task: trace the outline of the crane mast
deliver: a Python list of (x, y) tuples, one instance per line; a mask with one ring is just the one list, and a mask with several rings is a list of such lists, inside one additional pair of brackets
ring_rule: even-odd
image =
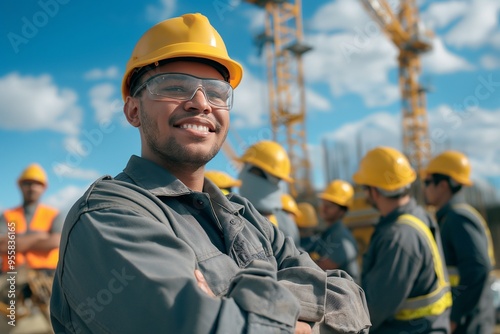
[(311, 48), (302, 43), (303, 37), (301, 0), (289, 1), (281, 0), (246, 0), (252, 4), (264, 8), (266, 12), (265, 25), (265, 32), (257, 38), (259, 45), (265, 48), (265, 54), (267, 65), (267, 71), (269, 102), (270, 120), (274, 140), (285, 146), (290, 157), (292, 168), (292, 176), (295, 182), (289, 186), (291, 194), (295, 197), (310, 198), (314, 193), (311, 181), (311, 168), (309, 160), (306, 138), (306, 113), (304, 79), (302, 61), (302, 55)]
[(425, 91), (418, 81), (421, 70), (419, 55), (431, 49), (429, 38), (432, 34), (428, 31), (424, 32), (418, 18), (418, 9), (414, 0), (400, 0), (397, 16), (385, 0), (361, 0), (367, 10), (393, 42), (399, 50), (399, 82), (402, 98), (402, 124), (403, 150), (413, 167), (419, 172), (430, 159), (431, 151), (426, 108)]

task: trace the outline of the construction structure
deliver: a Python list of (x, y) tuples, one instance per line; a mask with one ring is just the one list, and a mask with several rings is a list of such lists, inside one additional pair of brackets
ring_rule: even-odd
[(402, 123), (403, 151), (412, 165), (419, 173), (429, 160), (431, 155), (431, 148), (428, 129), (425, 94), (425, 90), (419, 83), (419, 77), (421, 70), (419, 55), (430, 50), (432, 46), (429, 40), (432, 35), (430, 31), (424, 31), (419, 18), (417, 5), (415, 0), (403, 0), (396, 2), (398, 6), (393, 10), (386, 0), (361, 0), (369, 13), (393, 42), (399, 51), (399, 81), (402, 98)]
[(247, 2), (265, 9), (265, 32), (258, 36), (256, 40), (260, 48), (264, 50), (267, 64), (270, 121), (273, 134), (273, 139), (285, 147), (289, 155), (292, 166), (292, 176), (295, 181), (290, 187), (290, 192), (296, 199), (308, 199), (315, 195), (311, 180), (311, 167), (308, 155), (306, 136), (306, 109), (304, 80), (302, 62), (302, 55), (312, 48), (303, 43), (302, 10), (300, 0), (291, 1), (277, 0), (247, 0)]

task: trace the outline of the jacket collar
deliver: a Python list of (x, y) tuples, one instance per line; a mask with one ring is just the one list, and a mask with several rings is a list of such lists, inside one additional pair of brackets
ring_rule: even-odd
[[(173, 197), (195, 193), (168, 171), (155, 163), (146, 159), (132, 155), (123, 171), (135, 184), (148, 191), (157, 197), (162, 196)], [(229, 201), (226, 197), (214, 183), (213, 183), (205, 177), (203, 189), (203, 192), (208, 194), (212, 202), (213, 202), (226, 211), (232, 213), (243, 210), (245, 206)]]
[(380, 224), (395, 222), (401, 214), (411, 213), (416, 209), (417, 205), (416, 201), (414, 198), (410, 198), (410, 201), (406, 204), (402, 206), (398, 207), (384, 217), (381, 217), (379, 223)]
[(465, 201), (463, 194), (460, 192), (451, 197), (448, 203), (447, 203), (436, 212), (436, 217), (438, 221), (441, 221), (446, 214), (451, 210), (452, 210), (453, 205), (458, 204), (466, 202)]

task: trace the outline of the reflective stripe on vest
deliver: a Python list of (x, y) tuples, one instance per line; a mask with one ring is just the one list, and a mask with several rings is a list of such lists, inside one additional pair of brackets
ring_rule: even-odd
[(488, 258), (489, 256), (491, 266), (494, 267), (496, 263), (495, 258), (492, 239), (490, 231), (486, 222), (479, 212), (471, 206), (465, 203), (458, 204), (453, 204), (453, 208), (459, 213), (473, 221), (478, 220), (481, 224), (484, 230), (487, 240), (487, 244)]
[[(57, 248), (49, 251), (30, 251), (23, 254), (16, 252), (15, 261), (15, 266), (17, 267), (26, 264), (33, 269), (56, 269), (59, 254), (59, 250)], [(58, 210), (39, 204), (36, 209), (29, 227), (29, 231), (49, 232), (52, 226), (53, 220), (59, 214)], [(7, 225), (10, 229), (13, 222), (14, 224), (14, 230), (17, 235), (25, 234), (28, 230), (28, 225), (25, 218), (23, 207), (17, 207), (17, 208), (5, 211), (4, 214)], [(10, 270), (8, 262), (8, 254), (4, 254), (2, 257), (3, 262), (2, 266), (2, 270), (6, 272)]]
[(425, 295), (406, 299), (395, 316), (395, 319), (406, 321), (431, 316), (441, 315), (447, 308), (452, 306), (452, 295), (450, 289), (449, 283), (447, 282), (440, 253), (431, 231), (423, 222), (413, 215), (405, 214), (398, 218), (397, 223), (404, 224), (412, 227), (418, 231), (425, 239), (431, 251), (434, 264), (434, 268), (438, 281), (436, 289), (430, 293)]
[(449, 266), (447, 267), (448, 273), (448, 275), (450, 283), (451, 286), (454, 287), (458, 286), (460, 283), (460, 276), (458, 270), (458, 268), (454, 266)]

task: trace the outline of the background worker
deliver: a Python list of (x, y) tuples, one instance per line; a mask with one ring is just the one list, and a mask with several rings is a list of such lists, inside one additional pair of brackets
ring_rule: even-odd
[(72, 207), (64, 224), (60, 258), (54, 282), (51, 304), (52, 325), (55, 333), (277, 333), (311, 333), (311, 326), (326, 328), (331, 333), (367, 333), (369, 322), (362, 289), (338, 271), (326, 273), (316, 266), (307, 254), (300, 252), (244, 198), (234, 193), (225, 196), (216, 185), (204, 177), (205, 165), (220, 151), (229, 130), (233, 91), (240, 83), (243, 73), (241, 65), (229, 57), (223, 40), (204, 15), (187, 14), (160, 22), (144, 33), (137, 43), (127, 64), (122, 83), (125, 118), (140, 132), (141, 156), (132, 156), (124, 170), (114, 178), (107, 176), (98, 179)]
[(437, 209), (436, 215), (441, 232), (442, 244), (453, 294), (453, 304), (451, 314), (451, 326), (453, 333), (493, 333), (495, 323), (493, 303), (493, 293), (489, 274), (495, 263), (492, 241), (488, 226), (483, 217), (473, 208), (464, 201), (460, 191), (465, 186), (471, 186), (472, 182), (470, 178), (471, 168), (468, 158), (460, 152), (449, 150), (438, 155), (431, 160), (424, 172), (424, 193), (426, 202)]
[(239, 174), (239, 179), (243, 182), (239, 190), (239, 194), (248, 199), (259, 212), (274, 224), (287, 236), (291, 237), (298, 247), (301, 239), (300, 238), (297, 226), (293, 219), (285, 212), (282, 209), (283, 182), (294, 182), (290, 176), (291, 170), (291, 164), (288, 155), (283, 147), (279, 144), (273, 141), (264, 140), (254, 144), (247, 149), (239, 160), (244, 164)]
[(304, 250), (311, 244), (311, 240), (315, 234), (315, 230), (318, 225), (318, 216), (315, 207), (311, 204), (307, 202), (298, 202), (297, 206), (300, 213), (296, 219), (296, 223), (299, 230), (300, 240), (300, 247)]
[(205, 177), (212, 181), (216, 186), (220, 188), (222, 192), (226, 195), (233, 192), (233, 188), (241, 187), (241, 181), (232, 177), (228, 174), (224, 172), (220, 171), (205, 171)]
[(48, 320), (48, 308), (52, 278), (58, 259), (59, 245), (63, 223), (63, 218), (57, 209), (51, 207), (41, 203), (40, 200), (48, 185), (47, 175), (41, 166), (37, 164), (32, 164), (23, 170), (17, 181), (22, 195), (22, 204), (17, 207), (5, 210), (0, 216), (0, 251), (2, 258), (2, 270), (0, 296), (0, 311), (6, 313), (0, 322), (0, 332), (5, 333), (12, 331), (16, 328), (6, 323), (10, 319), (5, 316), (11, 313), (6, 309), (14, 299), (11, 294), (10, 284), (5, 284), (12, 274), (6, 274), (15, 271), (16, 287), (15, 295), (16, 305), (16, 316), (18, 320), (29, 314), (34, 306), (39, 306)]
[(415, 200), (409, 195), (411, 184), (416, 180), (416, 174), (404, 155), (395, 149), (388, 147), (377, 147), (366, 153), (353, 177), (354, 182), (364, 187), (368, 202), (379, 211), (381, 216), (372, 235), (367, 252), (363, 255), (362, 274), (362, 286), (366, 294), (371, 318), (373, 326), (369, 333), (449, 333), (449, 316), (452, 299), (447, 277), (438, 228), (435, 223), (422, 207), (418, 206)]
[[(282, 210), (287, 216), (288, 214), (289, 221), (293, 222), (293, 224), (289, 223), (286, 225), (282, 224), (282, 228), (281, 229), (285, 235), (292, 237), (296, 246), (300, 248), (300, 235), (299, 230), (297, 225), (297, 221), (300, 217), (301, 213), (295, 200), (290, 194), (284, 193), (281, 198), (282, 202)], [(289, 230), (283, 231), (284, 228)]]
[(311, 245), (306, 249), (309, 253), (314, 261), (324, 270), (341, 269), (347, 272), (355, 281), (359, 281), (359, 265), (357, 261), (358, 250), (357, 243), (352, 234), (341, 221), (352, 204), (354, 193), (353, 187), (348, 182), (341, 180), (333, 180), (319, 196), (321, 200), (319, 211), (321, 217), (327, 226), (327, 229), (317, 236)]
[(2, 255), (2, 272), (17, 270), (9, 266), (8, 249), (8, 232), (14, 232), (16, 252), (14, 267), (18, 268), (22, 266), (33, 269), (44, 269), (55, 270), (58, 258), (58, 251), (63, 223), (63, 218), (57, 209), (41, 204), (40, 200), (48, 185), (48, 180), (45, 172), (39, 164), (31, 164), (23, 171), (18, 179), (18, 183), (23, 199), (22, 205), (4, 211), (0, 218), (0, 251)]

